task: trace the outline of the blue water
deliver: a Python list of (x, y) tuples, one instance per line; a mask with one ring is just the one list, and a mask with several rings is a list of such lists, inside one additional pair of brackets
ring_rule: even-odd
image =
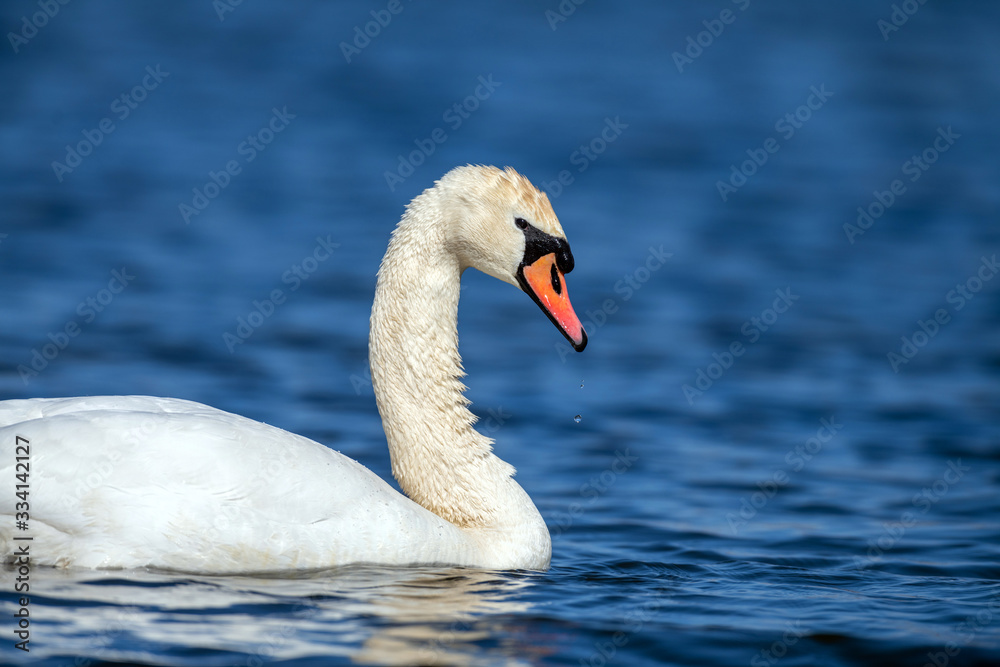
[[(388, 479), (389, 461), (366, 370), (367, 323), (378, 261), (405, 203), (455, 164), (510, 164), (547, 188), (576, 255), (569, 291), (590, 332), (590, 347), (578, 356), (522, 293), (471, 271), (465, 277), (459, 327), (473, 407), (554, 533), (552, 570), (544, 573), (357, 567), (283, 577), (210, 577), (151, 572), (31, 571), (31, 654), (13, 649), (13, 570), (3, 574), (0, 663), (204, 665), (309, 664), (590, 665), (1000, 665), (1000, 282), (990, 265), (1000, 252), (1000, 84), (1000, 10), (993, 2), (936, 2), (881, 2), (584, 3), (558, 21), (559, 3), (160, 3), (69, 3), (35, 31), (23, 27), (40, 5), (24, 0), (2, 6), (0, 131), (0, 398), (147, 393), (193, 399), (329, 443)], [(245, 340), (225, 337), (277, 288), (285, 299)], [(388, 17), (363, 48), (343, 49), (368, 22)], [(321, 244), (336, 245), (324, 261), (307, 261)]]

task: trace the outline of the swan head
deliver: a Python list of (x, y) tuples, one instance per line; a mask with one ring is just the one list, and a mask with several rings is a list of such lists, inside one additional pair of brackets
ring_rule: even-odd
[(565, 277), (574, 268), (574, 259), (562, 228), (545, 193), (534, 187), (528, 179), (508, 166), (504, 171), (494, 167), (469, 165), (451, 170), (437, 182), (436, 188), (442, 196), (445, 217), (451, 221), (450, 246), (460, 260), (462, 270), (471, 267), (518, 287), (532, 298), (578, 352), (587, 345), (587, 335), (569, 300)]

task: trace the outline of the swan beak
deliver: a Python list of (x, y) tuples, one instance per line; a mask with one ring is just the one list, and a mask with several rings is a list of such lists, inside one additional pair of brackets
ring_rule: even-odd
[(556, 252), (541, 257), (529, 265), (522, 265), (518, 273), (522, 289), (530, 295), (556, 326), (570, 342), (576, 351), (583, 351), (587, 343), (587, 335), (570, 302), (563, 272), (558, 268)]

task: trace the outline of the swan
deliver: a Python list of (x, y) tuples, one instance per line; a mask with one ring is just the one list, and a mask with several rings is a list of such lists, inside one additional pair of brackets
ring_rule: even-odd
[(469, 165), (451, 170), (410, 202), (394, 231), (380, 267), (370, 321), (369, 356), (373, 386), (388, 445), (393, 474), (405, 496), (356, 461), (310, 439), (250, 419), (187, 400), (141, 396), (111, 396), (0, 401), (0, 476), (7, 489), (0, 497), (0, 553), (10, 563), (29, 555), (32, 564), (84, 568), (156, 568), (189, 572), (220, 573), (325, 568), (361, 562), (390, 565), (443, 564), (493, 569), (547, 570), (551, 556), (551, 535), (527, 493), (513, 480), (514, 468), (492, 453), (492, 441), (472, 428), (476, 418), (467, 408), (456, 326), (461, 274), (470, 266), (526, 291), (578, 352), (586, 347), (587, 335), (569, 300), (564, 275), (572, 270), (575, 259), (547, 196), (514, 169)]

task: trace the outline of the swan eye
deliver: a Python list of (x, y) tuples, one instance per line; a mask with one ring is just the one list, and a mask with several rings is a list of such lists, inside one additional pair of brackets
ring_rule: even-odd
[(515, 224), (519, 229), (524, 230), (530, 225), (525, 219), (519, 217), (515, 219)]

